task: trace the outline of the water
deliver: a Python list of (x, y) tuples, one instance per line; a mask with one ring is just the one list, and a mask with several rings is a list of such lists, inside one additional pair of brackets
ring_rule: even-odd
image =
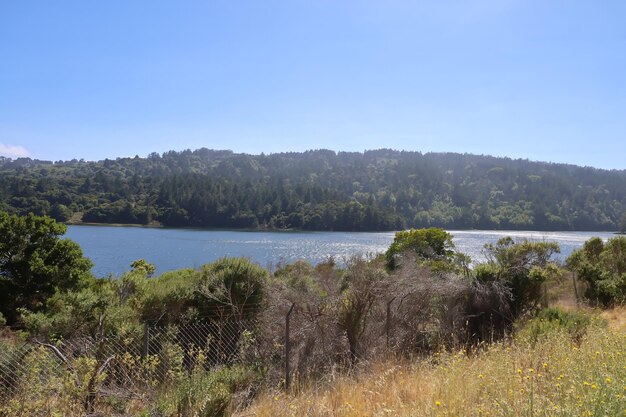
[[(97, 276), (119, 275), (130, 269), (131, 262), (137, 259), (144, 259), (156, 265), (157, 273), (184, 268), (195, 268), (225, 256), (245, 256), (265, 267), (284, 261), (291, 262), (302, 258), (316, 264), (332, 256), (340, 260), (355, 254), (370, 254), (384, 252), (393, 240), (394, 232), (369, 233), (357, 232), (278, 232), (256, 231), (220, 231), (97, 226), (68, 226), (67, 237), (79, 243), (85, 255), (94, 262), (93, 272)], [(567, 256), (593, 235), (606, 239), (615, 235), (608, 232), (545, 232), (523, 231), (450, 231), (454, 236), (454, 242), (458, 250), (467, 254), (475, 261), (483, 260), (481, 251), (485, 243), (494, 243), (501, 237), (510, 236), (516, 239), (546, 240), (559, 242), (561, 249), (561, 259)]]

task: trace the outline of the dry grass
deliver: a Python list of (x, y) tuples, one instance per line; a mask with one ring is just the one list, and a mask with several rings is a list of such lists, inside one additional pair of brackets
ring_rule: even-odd
[(607, 321), (609, 326), (619, 332), (626, 333), (626, 306), (621, 306), (609, 310), (605, 310), (600, 313), (600, 316)]
[[(584, 304), (582, 298), (585, 288), (585, 284), (579, 281), (576, 284), (578, 288), (574, 289), (573, 273), (569, 271), (566, 271), (560, 281), (551, 281), (547, 283), (548, 301), (550, 307), (557, 307), (567, 311), (572, 311), (580, 309)], [(579, 300), (576, 297), (576, 291), (578, 292)]]
[[(626, 306), (619, 306), (608, 310), (594, 309), (585, 305), (584, 301), (577, 302), (571, 272), (567, 272), (560, 282), (552, 282), (548, 284), (548, 299), (550, 307), (557, 307), (566, 311), (585, 311), (591, 314), (597, 314), (605, 320), (610, 327), (618, 331), (626, 332)], [(579, 297), (581, 297), (585, 289), (585, 284), (582, 282), (577, 282)]]
[(611, 324), (610, 328), (592, 327), (582, 341), (576, 342), (565, 332), (555, 332), (533, 344), (518, 337), (514, 342), (498, 343), (474, 352), (441, 352), (428, 359), (413, 363), (387, 361), (372, 365), (369, 371), (353, 377), (341, 376), (329, 382), (304, 389), (298, 394), (269, 393), (256, 401), (251, 407), (238, 415), (243, 416), (431, 416), (626, 416), (626, 334), (623, 326), (626, 319), (626, 309), (620, 308), (603, 314)]

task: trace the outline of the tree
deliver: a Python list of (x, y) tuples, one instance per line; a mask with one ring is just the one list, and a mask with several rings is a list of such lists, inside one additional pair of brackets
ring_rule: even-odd
[(50, 217), (54, 218), (57, 222), (65, 222), (69, 220), (72, 216), (72, 211), (66, 206), (62, 204), (53, 205), (50, 213)]
[(574, 251), (567, 260), (567, 266), (576, 272), (579, 279), (588, 283), (585, 292), (585, 297), (591, 302), (605, 306), (626, 302), (626, 236), (620, 236), (608, 240), (605, 244), (599, 237), (594, 237), (585, 242), (582, 249)]
[(336, 153), (323, 150), (300, 153), (257, 155), (236, 154), (229, 151), (201, 150), (153, 154), (147, 158), (120, 158), (98, 162), (72, 161), (51, 163), (27, 158), (0, 160), (0, 206), (11, 212), (47, 214), (59, 221), (77, 220), (82, 212), (82, 221), (112, 223), (161, 223), (167, 226), (247, 228), (254, 227), (300, 228), (311, 230), (403, 230), (405, 226), (457, 228), (547, 230), (619, 230), (626, 206), (624, 198), (625, 171), (611, 171), (481, 156), (446, 154), (426, 154), (385, 150), (356, 153)]
[(537, 307), (541, 298), (541, 289), (544, 282), (560, 273), (557, 266), (551, 259), (553, 254), (561, 252), (559, 246), (556, 242), (533, 242), (526, 240), (517, 243), (510, 237), (501, 238), (496, 244), (485, 244), (486, 263), (477, 265), (474, 272), (479, 283), (486, 283), (499, 282), (510, 291), (511, 296), (510, 301), (511, 305), (512, 321), (524, 313)]
[(153, 276), (156, 271), (156, 267), (155, 265), (148, 262), (144, 259), (140, 259), (133, 261), (130, 266), (135, 271), (141, 271), (145, 272), (146, 276), (149, 278)]
[(6, 317), (9, 324), (15, 324), (18, 317), (18, 309), (23, 308), (36, 311), (42, 308), (46, 299), (56, 292), (80, 288), (84, 286), (90, 276), (89, 272), (93, 263), (83, 256), (80, 246), (71, 240), (59, 238), (66, 232), (66, 226), (58, 223), (46, 216), (41, 217), (31, 214), (22, 217), (0, 212), (0, 312)]
[(388, 268), (394, 269), (398, 266), (398, 262), (403, 254), (409, 252), (418, 258), (423, 260), (444, 261), (452, 261), (454, 257), (452, 235), (440, 228), (426, 228), (422, 229), (413, 229), (397, 232), (393, 242), (385, 253)]

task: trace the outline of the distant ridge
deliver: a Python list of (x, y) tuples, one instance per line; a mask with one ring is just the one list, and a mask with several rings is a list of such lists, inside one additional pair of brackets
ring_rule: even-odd
[(177, 227), (254, 228), (322, 230), (394, 230), (410, 227), (436, 226), (450, 228), (558, 230), (618, 230), (626, 220), (626, 170), (609, 170), (565, 164), (456, 153), (424, 153), (383, 149), (360, 152), (341, 152), (319, 150), (254, 155), (202, 148), (194, 151), (152, 153), (145, 158), (136, 157), (90, 162), (79, 160), (51, 162), (20, 158), (13, 160), (0, 156), (0, 209), (12, 212), (46, 214), (62, 221), (105, 223), (159, 224)]

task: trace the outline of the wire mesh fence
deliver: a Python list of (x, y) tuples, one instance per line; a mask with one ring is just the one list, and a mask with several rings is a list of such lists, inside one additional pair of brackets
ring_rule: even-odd
[[(252, 319), (226, 319), (216, 320), (198, 319), (188, 324), (154, 326), (144, 325), (132, 330), (119, 329), (109, 334), (68, 337), (60, 339), (37, 338), (21, 339), (16, 332), (10, 332), (11, 337), (0, 337), (0, 417), (16, 415), (2, 411), (27, 406), (43, 408), (47, 401), (64, 401), (86, 411), (93, 409), (93, 403), (106, 398), (142, 398), (144, 403), (149, 402), (159, 393), (180, 385), (199, 373), (206, 375), (218, 372), (222, 369), (243, 366), (261, 374), (263, 383), (273, 387), (288, 388), (291, 381), (332, 374), (335, 367), (353, 366), (356, 358), (366, 360), (406, 352), (419, 352), (421, 348), (436, 345), (443, 336), (432, 323), (441, 321), (441, 317), (419, 315), (423, 301), (417, 295), (400, 300), (394, 298), (369, 312), (367, 326), (356, 328), (358, 340), (349, 340), (349, 330), (344, 323), (339, 324), (337, 314), (324, 305), (318, 308), (306, 303), (283, 303), (262, 311)], [(552, 288), (544, 292), (544, 306), (548, 306)]]
[(282, 367), (284, 347), (267, 333), (256, 320), (205, 320), (186, 325), (146, 326), (143, 333), (123, 336), (118, 334), (51, 340), (41, 340), (37, 339), (4, 341), (0, 348), (0, 404), (10, 408), (11, 403), (18, 404), (25, 402), (36, 404), (38, 400), (50, 399), (71, 393), (77, 406), (89, 411), (92, 402), (104, 396), (128, 397), (139, 396), (148, 397), (169, 384), (177, 383), (195, 372), (211, 372), (217, 368), (244, 365), (259, 368)]

